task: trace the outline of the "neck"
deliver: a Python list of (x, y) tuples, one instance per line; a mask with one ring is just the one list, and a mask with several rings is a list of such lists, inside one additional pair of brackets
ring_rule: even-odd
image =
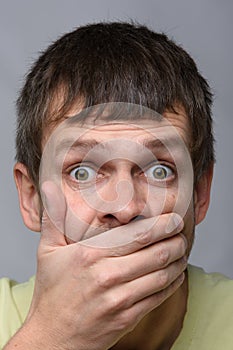
[(126, 335), (115, 345), (110, 350), (158, 350), (167, 350), (171, 348), (181, 331), (187, 306), (188, 288), (188, 284), (187, 271), (186, 273), (186, 277), (184, 282), (175, 293), (159, 306), (144, 317), (139, 323), (134, 330)]

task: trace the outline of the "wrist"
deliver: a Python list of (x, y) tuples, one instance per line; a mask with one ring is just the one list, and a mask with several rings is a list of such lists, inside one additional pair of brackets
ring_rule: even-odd
[(17, 332), (9, 341), (4, 348), (4, 350), (12, 350), (16, 348), (19, 350), (65, 350), (58, 343), (58, 338), (55, 337), (55, 335), (53, 336), (51, 331), (45, 327), (43, 327), (38, 323), (34, 324), (33, 320), (31, 320), (24, 323), (24, 324)]

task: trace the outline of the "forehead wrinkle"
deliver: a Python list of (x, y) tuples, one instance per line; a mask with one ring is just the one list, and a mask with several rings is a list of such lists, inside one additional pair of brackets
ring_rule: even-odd
[[(71, 137), (71, 139), (65, 139), (63, 140), (57, 145), (55, 150), (56, 154), (58, 154), (64, 150), (68, 151), (77, 150), (77, 149), (84, 152), (87, 152), (91, 150), (96, 147), (99, 149), (107, 150), (111, 151), (111, 147), (109, 147), (111, 144), (111, 140), (106, 140), (98, 141), (94, 139), (86, 140), (78, 140), (74, 141)], [(161, 140), (163, 139), (145, 139), (140, 142), (138, 141), (140, 140), (135, 141), (132, 139), (127, 140), (130, 142), (130, 141), (134, 143), (140, 147), (139, 145), (140, 145), (150, 150), (154, 150), (158, 149), (167, 150), (167, 148), (166, 144), (168, 144), (176, 147), (179, 146), (179, 142), (176, 137), (168, 137), (168, 138)]]

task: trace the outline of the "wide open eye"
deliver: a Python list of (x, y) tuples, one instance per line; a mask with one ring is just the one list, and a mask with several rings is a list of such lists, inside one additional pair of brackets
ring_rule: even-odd
[(90, 182), (94, 181), (97, 175), (96, 171), (92, 168), (88, 166), (77, 166), (70, 172), (70, 176), (75, 180), (80, 183)]
[(144, 172), (147, 178), (151, 180), (163, 181), (166, 180), (174, 174), (173, 170), (169, 167), (161, 164), (158, 164), (154, 165), (149, 168)]

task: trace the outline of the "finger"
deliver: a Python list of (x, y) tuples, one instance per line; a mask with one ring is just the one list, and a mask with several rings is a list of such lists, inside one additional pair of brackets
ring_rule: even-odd
[(147, 297), (136, 303), (131, 307), (122, 312), (122, 316), (123, 320), (127, 319), (128, 324), (133, 326), (134, 328), (143, 318), (143, 317), (149, 313), (160, 305), (173, 295), (184, 282), (185, 278), (185, 273), (182, 273), (175, 281), (166, 288), (161, 291), (151, 295)]
[(181, 231), (183, 227), (183, 222), (181, 217), (175, 213), (171, 213), (165, 214), (159, 216), (131, 222), (129, 224), (117, 227), (78, 243), (80, 244), (104, 249), (108, 249), (109, 256), (121, 256), (130, 254), (144, 247), (174, 235)]
[(100, 271), (104, 271), (104, 278), (108, 280), (110, 284), (114, 285), (131, 281), (142, 276), (158, 270), (164, 268), (169, 265), (173, 262), (178, 260), (184, 256), (186, 252), (187, 246), (186, 240), (185, 240), (183, 235), (178, 235), (151, 245), (150, 246), (128, 255), (116, 258), (114, 256), (111, 262), (111, 268), (106, 272), (106, 261), (102, 260), (98, 263), (98, 267)]
[(42, 184), (41, 188), (42, 200), (44, 205), (44, 209), (42, 219), (42, 228), (41, 226), (42, 240), (48, 242), (46, 243), (53, 246), (60, 245), (66, 245), (66, 241), (63, 233), (64, 231), (64, 225), (66, 213), (66, 203), (63, 194), (59, 188), (53, 181), (47, 181)]
[(165, 289), (175, 281), (183, 272), (187, 266), (187, 260), (182, 258), (177, 261), (171, 264), (167, 267), (163, 269), (153, 272), (136, 279), (129, 282), (124, 285), (124, 290), (122, 290), (122, 294), (128, 296), (127, 300), (130, 305), (129, 306), (134, 304), (145, 298), (161, 291)]

